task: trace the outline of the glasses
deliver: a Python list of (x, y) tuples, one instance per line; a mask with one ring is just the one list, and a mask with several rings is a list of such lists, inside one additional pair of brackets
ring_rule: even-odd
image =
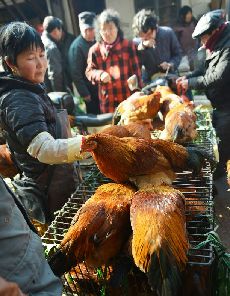
[(111, 33), (116, 31), (118, 29), (115, 27), (112, 28), (100, 29), (100, 31), (102, 34), (105, 33)]

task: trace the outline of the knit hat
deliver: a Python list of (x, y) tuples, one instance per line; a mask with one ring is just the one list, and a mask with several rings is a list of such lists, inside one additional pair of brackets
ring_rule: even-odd
[(96, 15), (94, 12), (84, 11), (86, 12), (82, 12), (78, 15), (79, 21), (79, 26), (81, 30), (85, 30), (89, 28), (94, 28), (95, 26), (94, 22)]

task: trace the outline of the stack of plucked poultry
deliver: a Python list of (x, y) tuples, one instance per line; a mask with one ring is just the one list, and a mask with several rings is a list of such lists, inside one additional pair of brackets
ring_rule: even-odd
[(183, 143), (188, 142), (196, 138), (197, 134), (196, 129), (196, 116), (194, 112), (194, 105), (184, 96), (178, 96), (167, 86), (158, 86), (153, 93), (149, 95), (145, 95), (141, 92), (137, 92), (121, 103), (118, 106), (114, 116), (114, 124), (125, 125), (133, 122), (142, 123), (152, 129), (158, 128), (155, 121), (152, 126), (151, 121), (158, 113), (160, 115), (164, 129), (161, 135), (161, 138), (173, 141), (179, 143)]
[(172, 182), (176, 178), (175, 171), (189, 169), (196, 173), (200, 172), (204, 158), (209, 156), (204, 152), (195, 147), (186, 148), (173, 142), (162, 140), (145, 139), (130, 137), (119, 137), (105, 133), (86, 136), (81, 148), (85, 152), (90, 150), (100, 171), (118, 184), (106, 184), (99, 187), (95, 193), (82, 207), (77, 213), (69, 230), (61, 243), (59, 251), (51, 259), (50, 264), (54, 272), (59, 275), (68, 270), (78, 263), (84, 261), (90, 266), (97, 267), (101, 265), (113, 264), (122, 254), (132, 260), (139, 269), (146, 273), (150, 286), (161, 295), (176, 295), (181, 279), (181, 272), (185, 267), (187, 260), (187, 253), (189, 246), (186, 231), (185, 206), (183, 194), (171, 186)]

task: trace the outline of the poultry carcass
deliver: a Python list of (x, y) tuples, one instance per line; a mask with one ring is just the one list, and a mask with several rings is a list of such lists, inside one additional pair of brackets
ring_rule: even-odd
[(0, 175), (4, 178), (13, 178), (18, 172), (18, 170), (15, 165), (13, 161), (12, 162), (12, 157), (10, 152), (6, 144), (2, 144), (4, 145), (0, 145)]
[(162, 132), (160, 136), (161, 139), (170, 140), (179, 143), (183, 144), (181, 143), (189, 142), (193, 140), (197, 137), (196, 122), (196, 115), (194, 111), (193, 112), (194, 107), (193, 105), (187, 104), (180, 104), (172, 109), (168, 112), (165, 118), (165, 128)]
[(144, 125), (135, 122), (124, 126), (116, 125), (111, 126), (104, 129), (99, 133), (107, 134), (119, 137), (121, 138), (126, 137), (133, 137), (147, 139), (151, 139), (151, 134), (148, 128)]
[(51, 258), (50, 263), (52, 269), (56, 275), (60, 275), (67, 271), (78, 263), (85, 261), (89, 266), (98, 267), (109, 262), (109, 260), (116, 256), (119, 252), (131, 233), (130, 216), (130, 209), (131, 199), (135, 191), (132, 187), (119, 184), (108, 183), (103, 185), (98, 188), (93, 196), (79, 209), (72, 222), (72, 226), (71, 226), (61, 242), (59, 251)]
[(116, 124), (124, 125), (128, 124), (132, 122), (154, 118), (157, 114), (160, 108), (160, 99), (161, 95), (159, 92), (155, 92), (149, 95), (145, 95), (141, 92), (137, 92), (133, 94), (128, 98), (119, 104), (115, 112), (113, 121), (115, 125)]
[(183, 194), (176, 190), (168, 186), (156, 186), (144, 191), (140, 190), (133, 195), (130, 213), (131, 223), (133, 232), (132, 243), (132, 256), (137, 267), (147, 274), (149, 283), (153, 290), (157, 291), (158, 295), (178, 295), (177, 290), (181, 282), (181, 272), (185, 267), (187, 260), (188, 242), (185, 224), (185, 207)]
[(191, 169), (196, 173), (200, 171), (205, 157), (209, 157), (209, 155), (196, 147), (188, 147), (186, 148), (178, 144), (171, 142), (157, 139), (155, 140), (149, 140), (134, 138), (120, 138), (104, 134), (94, 134), (84, 138), (81, 147), (81, 152), (91, 152), (100, 171), (106, 176), (117, 182), (133, 181), (138, 187), (141, 187), (149, 184), (156, 185), (162, 184), (163, 179), (165, 184), (171, 184), (175, 177), (174, 170)]

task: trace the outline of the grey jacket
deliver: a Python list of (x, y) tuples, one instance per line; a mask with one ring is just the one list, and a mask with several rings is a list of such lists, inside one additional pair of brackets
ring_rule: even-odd
[(9, 281), (16, 282), (23, 292), (31, 296), (57, 296), (62, 294), (62, 286), (60, 280), (56, 277), (54, 275), (45, 259), (42, 245), (40, 237), (31, 230), (18, 207), (16, 204), (12, 193), (0, 177), (0, 227), (0, 276)]
[(47, 88), (47, 92), (56, 91), (65, 91), (64, 80), (63, 60), (62, 57), (61, 53), (57, 45), (50, 35), (45, 31), (44, 31), (41, 37), (44, 45), (45, 46), (45, 50), (48, 63), (47, 75), (45, 83), (46, 83)]

